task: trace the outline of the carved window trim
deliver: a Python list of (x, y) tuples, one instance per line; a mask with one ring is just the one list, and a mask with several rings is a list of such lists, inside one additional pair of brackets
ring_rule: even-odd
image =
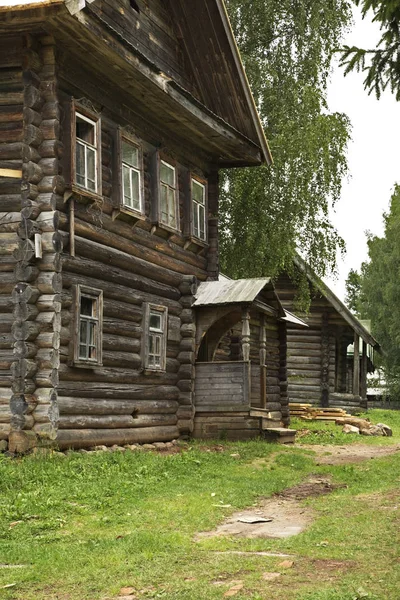
[[(145, 371), (158, 372), (165, 372), (166, 368), (167, 337), (168, 333), (168, 307), (148, 303), (144, 303), (144, 307), (143, 322), (144, 320), (143, 331), (144, 336), (143, 345), (143, 366)], [(159, 318), (160, 326), (155, 328), (152, 317)]]
[[(203, 244), (207, 244), (208, 240), (208, 191), (207, 180), (197, 176), (192, 173), (190, 176), (190, 194), (191, 216), (191, 236)], [(193, 183), (197, 184), (203, 188), (203, 203), (198, 202), (194, 199), (193, 190)], [(200, 222), (201, 206), (204, 212), (203, 217), (203, 222), (204, 234), (202, 237), (201, 232)], [(196, 215), (198, 224), (197, 233), (195, 228), (196, 219)]]
[[(153, 225), (169, 232), (177, 235), (181, 234), (180, 212), (179, 199), (179, 171), (177, 162), (161, 152), (156, 151), (152, 158), (151, 174), (152, 180), (152, 221)], [(168, 221), (163, 220), (162, 215), (162, 198), (163, 190), (166, 190), (168, 197), (168, 191), (173, 193), (174, 205), (174, 212), (175, 226), (171, 225)], [(166, 182), (162, 181), (161, 170), (163, 165), (174, 171), (174, 182), (172, 186)]]
[[(66, 181), (73, 192), (82, 197), (97, 200), (102, 197), (102, 164), (101, 141), (101, 116), (94, 109), (87, 106), (90, 102), (78, 102), (72, 97), (67, 105), (67, 112), (64, 125), (68, 131), (64, 135), (67, 142), (67, 150), (65, 158), (66, 166)], [(77, 144), (84, 145), (93, 149), (95, 154), (95, 189), (93, 190), (77, 182)], [(86, 143), (77, 137), (77, 117), (94, 126), (94, 144)]]
[[(74, 321), (73, 344), (73, 366), (94, 367), (102, 366), (103, 317), (103, 292), (102, 290), (78, 284), (74, 289)], [(92, 303), (92, 314), (84, 314), (82, 299), (86, 300), (86, 309)], [(89, 355), (92, 350), (94, 355), (91, 358)], [(93, 334), (91, 338), (90, 334), (91, 330)]]

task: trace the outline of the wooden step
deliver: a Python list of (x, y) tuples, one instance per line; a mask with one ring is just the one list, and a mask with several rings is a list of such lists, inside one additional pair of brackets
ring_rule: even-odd
[(279, 427), (280, 428), (267, 428), (263, 430), (263, 435), (266, 440), (282, 444), (289, 444), (295, 442), (296, 430)]

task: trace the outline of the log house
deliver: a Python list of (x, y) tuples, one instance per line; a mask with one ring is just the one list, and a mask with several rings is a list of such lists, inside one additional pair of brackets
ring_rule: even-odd
[[(8, 440), (10, 452), (23, 452), (39, 444), (55, 444), (62, 449), (142, 442), (165, 441), (201, 431), (201, 418), (195, 427), (195, 373), (205, 368), (197, 359), (198, 321), (204, 308), (194, 308), (198, 285), (218, 279), (218, 169), (257, 165), (272, 161), (222, 0), (175, 1), (147, 0), (32, 0), (13, 6), (3, 1), (0, 12), (0, 439)], [(267, 282), (252, 301), (241, 304), (243, 357), (241, 369), (253, 359), (251, 338), (258, 335), (260, 377), (265, 386), (257, 401), (277, 419), (288, 420), (286, 404), (279, 410), (286, 393), (285, 334), (280, 304)], [(215, 356), (223, 357), (224, 341), (220, 341)], [(231, 322), (231, 354), (236, 323)]]
[[(288, 323), (287, 332), (287, 358), (289, 403), (307, 403), (323, 407), (341, 407), (348, 410), (367, 409), (367, 372), (374, 372), (374, 352), (379, 351), (379, 345), (367, 329), (365, 322), (360, 322), (298, 255), (295, 260), (294, 268), (297, 274), (290, 276), (286, 273), (279, 276), (275, 284), (277, 292), (284, 308), (294, 312), (308, 324), (307, 328), (301, 328), (294, 323)], [(301, 273), (306, 275), (310, 291), (311, 305), (307, 314), (296, 311), (296, 276)]]

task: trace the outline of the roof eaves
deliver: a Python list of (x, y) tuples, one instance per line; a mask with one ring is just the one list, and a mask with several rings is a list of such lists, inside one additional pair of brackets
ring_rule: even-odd
[(312, 269), (304, 260), (300, 255), (296, 254), (294, 260), (295, 265), (306, 274), (309, 280), (332, 305), (333, 307), (364, 341), (378, 349), (380, 344), (375, 339), (365, 328), (344, 304), (320, 278), (316, 275)]
[(273, 164), (273, 159), (258, 112), (240, 54), (225, 5), (224, 0), (216, 0), (217, 7), (222, 21), (237, 69), (239, 77), (254, 124), (264, 159), (267, 164)]

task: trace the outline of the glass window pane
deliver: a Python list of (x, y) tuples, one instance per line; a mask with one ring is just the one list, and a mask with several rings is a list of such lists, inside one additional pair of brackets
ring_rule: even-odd
[(91, 346), (95, 346), (95, 327), (96, 327), (95, 323), (91, 322), (88, 322), (88, 329), (89, 327), (88, 334), (88, 344)]
[(133, 169), (131, 169), (131, 179), (132, 201), (132, 205), (135, 209), (140, 210), (140, 177), (139, 172)]
[(85, 158), (85, 146), (77, 141), (76, 146), (76, 182), (80, 185), (85, 186), (85, 175), (86, 171)]
[(85, 345), (86, 345), (87, 341), (87, 321), (83, 320), (81, 320), (80, 325), (80, 344)]
[(86, 148), (87, 160), (87, 188), (93, 191), (97, 190), (96, 189), (96, 151), (88, 147)]
[(172, 227), (176, 227), (176, 222), (175, 201), (175, 192), (172, 188), (168, 188), (168, 205), (169, 221), (169, 225)]
[(206, 235), (205, 234), (205, 209), (203, 205), (199, 205), (198, 207), (199, 211), (199, 227), (200, 231), (199, 236), (201, 239), (205, 239)]
[(76, 138), (80, 139), (94, 146), (95, 144), (95, 124), (87, 121), (80, 116), (81, 115), (76, 115)]
[(123, 166), (123, 188), (124, 204), (131, 206), (131, 188), (130, 171), (129, 167)]
[(87, 359), (87, 346), (85, 345), (80, 345), (79, 348), (79, 358), (82, 359)]
[(91, 298), (86, 297), (82, 295), (81, 297), (80, 304), (80, 314), (86, 316), (94, 316), (93, 309), (94, 311), (94, 305), (95, 301)]
[(154, 359), (154, 366), (158, 367), (159, 369), (161, 366), (161, 361), (160, 356), (155, 356)]
[(204, 204), (205, 202), (205, 187), (194, 179), (192, 179), (192, 196), (193, 200), (199, 203)]
[(196, 204), (194, 204), (193, 207), (193, 232), (196, 237), (199, 237), (199, 213), (198, 208), (200, 207)]
[(175, 187), (175, 168), (163, 162), (161, 162), (160, 169), (160, 177), (161, 181), (167, 184), (172, 187)]
[(155, 354), (160, 356), (161, 354), (161, 337), (159, 336), (155, 336)]
[(168, 187), (164, 185), (161, 185), (160, 204), (161, 221), (164, 223), (168, 224), (168, 205), (167, 201)]
[(150, 313), (149, 322), (149, 327), (152, 329), (161, 330), (162, 328), (161, 314), (154, 313)]
[(138, 168), (139, 166), (139, 149), (135, 146), (124, 141), (122, 143), (122, 161), (128, 165)]

